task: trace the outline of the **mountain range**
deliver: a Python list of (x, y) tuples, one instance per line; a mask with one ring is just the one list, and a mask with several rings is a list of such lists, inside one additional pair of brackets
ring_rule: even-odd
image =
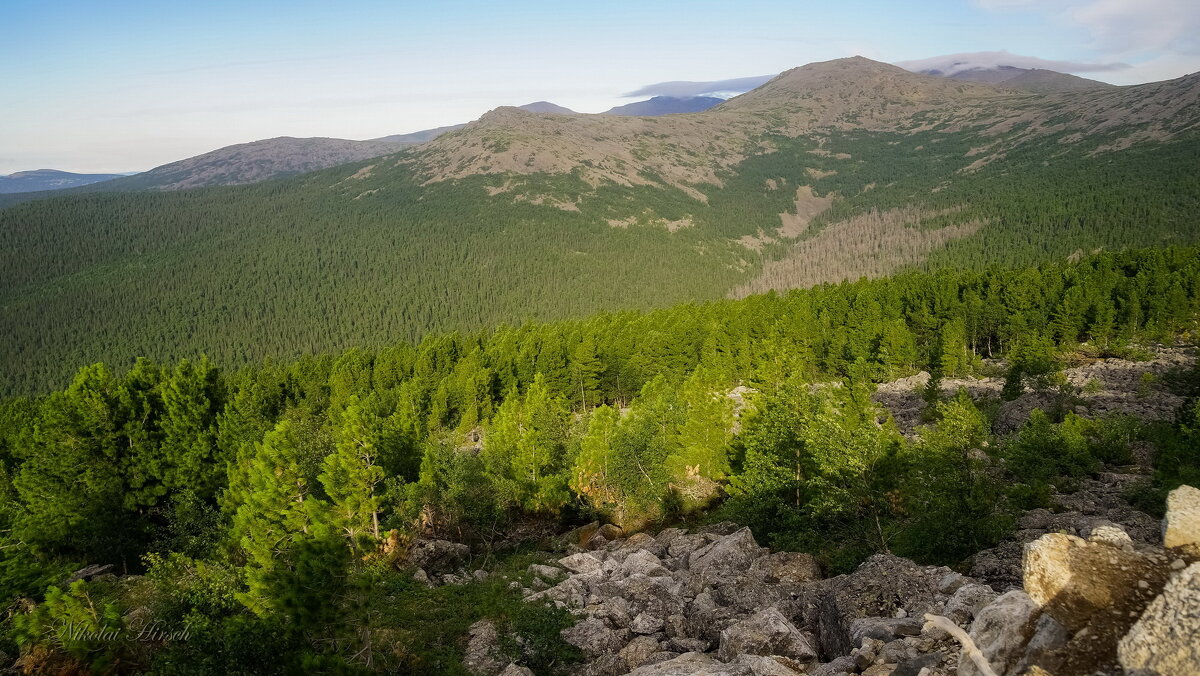
[(17, 172), (6, 176), (0, 176), (0, 194), (20, 193), (53, 190), (89, 185), (122, 177), (127, 174), (83, 174), (47, 169), (34, 170)]
[[(240, 185), (300, 174), (386, 154), (403, 147), (429, 142), (442, 134), (463, 128), (466, 124), (455, 124), (420, 131), (361, 141), (333, 138), (304, 138), (280, 137), (233, 145), (157, 167), (136, 175), (88, 175), (76, 180), (67, 180), (63, 171), (59, 178), (45, 180), (31, 176), (52, 171), (22, 172), (22, 180), (0, 181), (0, 194), (21, 193), (79, 187), (111, 179), (121, 179), (98, 186), (92, 190), (173, 190), (221, 185)], [(1004, 57), (1015, 59), (1013, 63), (1029, 61), (1029, 57), (1016, 57), (1001, 52), (954, 55), (903, 64), (907, 69), (924, 74), (958, 80), (989, 83), (1024, 92), (1047, 93), (1094, 88), (1111, 88), (1109, 84), (1041, 68), (1030, 68), (1008, 65)], [(648, 99), (613, 107), (601, 114), (628, 116), (655, 116), (700, 112), (722, 104), (726, 99), (704, 95), (659, 95)], [(527, 112), (578, 115), (574, 110), (546, 101), (538, 101), (517, 107)], [(35, 197), (27, 195), (0, 201), (0, 206)], [(743, 78), (729, 83), (763, 80), (759, 78)]]
[(1197, 241), (1200, 186), (1200, 75), (1144, 85), (1039, 91), (917, 73), (857, 57), (792, 68), (756, 89), (702, 112), (650, 117), (566, 114), (502, 107), (420, 145), (400, 145), (386, 154), (269, 182), (191, 190), (68, 194), (0, 209), (0, 340), (14, 347), (0, 357), (0, 370), (12, 391), (36, 391), (59, 383), (79, 363), (101, 359), (120, 366), (139, 356), (164, 359), (203, 353), (222, 364), (418, 339), (432, 332), (478, 329), (506, 322), (580, 316), (603, 309), (640, 309), (889, 274), (907, 268), (1025, 263), (1107, 248)]

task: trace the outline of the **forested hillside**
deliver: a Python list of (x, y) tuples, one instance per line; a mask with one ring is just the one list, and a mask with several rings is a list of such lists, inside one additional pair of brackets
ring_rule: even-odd
[(602, 310), (644, 309), (889, 273), (906, 267), (981, 266), (1063, 258), (1109, 248), (1195, 242), (1200, 194), (1200, 110), (1196, 77), (1134, 87), (1035, 95), (913, 74), (859, 58), (791, 70), (760, 89), (701, 113), (654, 118), (540, 114), (506, 108), (416, 149), (280, 181), (164, 194), (131, 193), (80, 195), (34, 201), (0, 210), (0, 340), (7, 346), (0, 363), (6, 393), (28, 393), (62, 386), (77, 365), (99, 359), (125, 367), (139, 357), (164, 360), (205, 355), (221, 367), (358, 346), (372, 348), (441, 331), (473, 330), (503, 322), (579, 317)]
[[(0, 410), (0, 582), (5, 600), (28, 596), (4, 622), (6, 653), (20, 654), (27, 668), (153, 669), (157, 673), (275, 673), (347, 670), (427, 671), (460, 668), (461, 634), (476, 617), (499, 613), (526, 645), (523, 661), (543, 667), (572, 658), (557, 638), (566, 613), (522, 603), (500, 578), (449, 591), (429, 590), (392, 566), (415, 534), (450, 537), (490, 554), (507, 537), (598, 517), (632, 528), (679, 519), (715, 505), (774, 546), (811, 551), (831, 570), (844, 570), (875, 550), (948, 564), (994, 543), (1011, 529), (1014, 510), (1046, 505), (1049, 483), (1129, 460), (1133, 441), (1154, 432), (1158, 474), (1143, 488), (1152, 494), (1198, 477), (1195, 400), (1182, 409), (1179, 427), (1144, 428), (1129, 420), (1087, 420), (1074, 415), (1073, 390), (1057, 374), (1066, 360), (1135, 353), (1132, 343), (1194, 338), (1200, 326), (1200, 251), (1191, 246), (1101, 254), (1029, 268), (948, 269), (645, 312), (604, 313), (573, 321), (433, 335), (422, 340), (225, 369), (205, 359), (83, 367), (66, 388), (38, 397), (6, 400)], [(964, 396), (943, 400), (929, 387), (927, 425), (916, 438), (904, 438), (869, 399), (874, 383), (928, 369), (937, 380), (995, 369), (983, 359), (1006, 357), (1006, 397), (1035, 388), (1058, 402), (1012, 439), (990, 445), (989, 413)], [(190, 630), (184, 641), (101, 640), (90, 634), (151, 620)], [(126, 577), (62, 583), (83, 564), (110, 564)], [(1171, 386), (1195, 396), (1197, 373), (1177, 373)]]

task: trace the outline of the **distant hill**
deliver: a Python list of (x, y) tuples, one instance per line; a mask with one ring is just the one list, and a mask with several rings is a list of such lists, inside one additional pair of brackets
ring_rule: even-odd
[(61, 189), (82, 186), (123, 177), (125, 174), (82, 174), (49, 169), (40, 169), (18, 172), (5, 176), (0, 176), (0, 194), (21, 193)]
[(520, 109), (530, 112), (539, 113), (568, 114), (576, 114), (576, 112), (568, 108), (546, 101), (539, 101), (519, 106)]
[[(204, 154), (170, 163), (105, 185), (104, 190), (136, 191), (141, 190), (173, 190), (224, 185), (243, 185), (310, 172), (391, 153), (405, 147), (428, 142), (448, 132), (461, 129), (464, 123), (361, 141), (325, 137), (307, 138), (280, 137), (224, 147)], [(574, 114), (572, 110), (544, 101), (519, 106), (522, 110), (539, 113)]]
[(705, 96), (682, 97), (666, 96), (657, 96), (650, 99), (611, 108), (603, 114), (610, 115), (633, 116), (657, 116), (671, 114), (700, 112), (711, 108), (724, 102), (724, 99)]
[(393, 152), (412, 143), (390, 140), (357, 141), (332, 138), (305, 138), (279, 137), (230, 146), (158, 167), (143, 173), (113, 181), (105, 186), (105, 190), (172, 190), (219, 185), (242, 185), (285, 176), (309, 172)]
[(384, 142), (389, 142), (405, 144), (417, 144), (430, 141), (445, 133), (459, 129), (466, 125), (463, 123), (402, 134), (391, 135), (374, 139), (371, 141)]

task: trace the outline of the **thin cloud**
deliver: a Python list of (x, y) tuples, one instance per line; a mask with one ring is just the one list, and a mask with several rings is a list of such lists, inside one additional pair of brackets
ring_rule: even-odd
[(660, 96), (684, 97), (736, 93), (744, 93), (764, 84), (776, 75), (765, 75), (763, 76), (747, 77), (713, 81), (672, 81), (647, 85), (621, 96), (625, 97)]
[(1103, 63), (1092, 63), (1042, 59), (1037, 57), (1017, 55), (1002, 50), (982, 52), (954, 54), (923, 59), (897, 62), (895, 65), (913, 72), (936, 71), (946, 75), (950, 75), (974, 69), (992, 69), (1002, 66), (1030, 69), (1040, 69), (1071, 73), (1113, 72), (1130, 68), (1128, 64), (1115, 62)]
[(1128, 53), (1150, 51), (1174, 52), (1193, 55), (1200, 55), (1200, 41), (1196, 38), (1200, 30), (1200, 4), (1193, 0), (1093, 0), (1072, 6), (1064, 13), (1067, 18), (1085, 28), (1090, 34), (1096, 47), (1112, 53)]

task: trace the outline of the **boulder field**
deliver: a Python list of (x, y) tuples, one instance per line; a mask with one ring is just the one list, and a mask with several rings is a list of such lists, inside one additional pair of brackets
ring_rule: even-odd
[[(1136, 542), (1120, 525), (1098, 523), (1077, 534), (1050, 531), (1023, 545), (1021, 586), (997, 590), (984, 581), (943, 567), (925, 566), (886, 553), (874, 555), (849, 574), (825, 578), (811, 556), (798, 552), (773, 552), (757, 544), (749, 529), (723, 523), (690, 532), (675, 528), (623, 537), (615, 527), (591, 528), (555, 564), (530, 566), (540, 590), (524, 589), (526, 601), (568, 608), (579, 620), (563, 632), (563, 639), (581, 650), (588, 661), (564, 669), (580, 676), (686, 676), (783, 676), (793, 674), (887, 676), (1136, 674), (1169, 676), (1200, 673), (1200, 490), (1185, 485), (1171, 493), (1159, 543)], [(478, 676), (529, 673), (524, 667), (498, 659), (496, 629), (485, 619), (472, 627), (465, 667)]]

